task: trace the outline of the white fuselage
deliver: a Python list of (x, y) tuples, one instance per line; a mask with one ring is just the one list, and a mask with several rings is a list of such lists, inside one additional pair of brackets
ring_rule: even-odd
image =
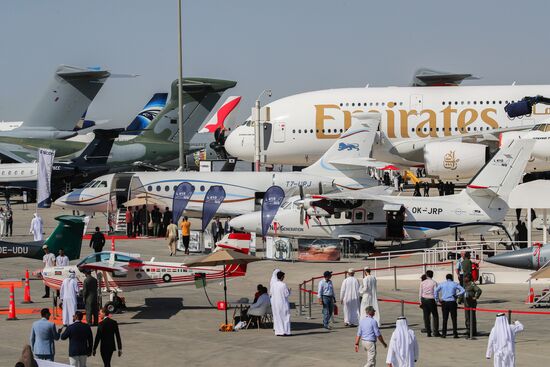
[(14, 129), (19, 128), (23, 123), (23, 121), (0, 121), (0, 132), (3, 131), (10, 131)]
[[(82, 189), (77, 189), (55, 201), (56, 205), (66, 208), (79, 210), (87, 212), (113, 212), (125, 202), (141, 194), (146, 194), (151, 200), (151, 206), (156, 205), (162, 208), (167, 207), (171, 208), (175, 189), (181, 182), (188, 182), (194, 186), (195, 190), (186, 208), (187, 212), (201, 214), (205, 195), (211, 186), (219, 185), (223, 186), (226, 193), (226, 197), (218, 210), (218, 214), (232, 216), (251, 212), (259, 208), (261, 198), (267, 189), (275, 184), (287, 191), (294, 190), (298, 191), (298, 187), (302, 186), (305, 193), (319, 193), (319, 184), (325, 193), (339, 189), (353, 188), (357, 189), (372, 184), (372, 180), (367, 177), (363, 179), (354, 179), (345, 177), (335, 178), (307, 174), (300, 172), (188, 172), (166, 171), (164, 172), (146, 172), (111, 174), (99, 177)], [(120, 177), (126, 177), (126, 182), (122, 184), (117, 183)]]
[[(289, 201), (283, 208), (279, 209), (268, 231), (268, 235), (277, 235), (285, 237), (304, 238), (359, 238), (371, 241), (388, 239), (387, 232), (388, 225), (387, 212), (384, 208), (386, 204), (393, 204), (397, 207), (401, 206), (405, 207), (405, 215), (403, 229), (405, 240), (432, 238), (448, 235), (454, 232), (453, 225), (468, 223), (478, 223), (480, 224), (459, 228), (460, 232), (487, 230), (494, 223), (499, 223), (504, 219), (508, 206), (503, 200), (495, 198), (489, 206), (490, 199), (480, 198), (472, 199), (465, 191), (455, 195), (439, 197), (430, 197), (380, 196), (378, 201), (366, 201), (356, 208), (342, 211), (330, 215), (322, 209), (313, 207), (308, 209), (309, 220), (300, 221), (300, 207)], [(261, 212), (255, 212), (232, 219), (230, 223), (232, 227), (249, 232), (261, 233)]]
[[(523, 126), (531, 126), (550, 117), (550, 109), (540, 106), (534, 106), (532, 115), (519, 119), (509, 119), (503, 109), (506, 104), (519, 100), (526, 96), (550, 94), (550, 85), (531, 86), (485, 86), (353, 88), (324, 90), (304, 93), (283, 98), (268, 104), (271, 133), (267, 136), (266, 162), (276, 164), (309, 165), (317, 160), (351, 124), (353, 114), (372, 111), (381, 113), (382, 118), (380, 128), (382, 135), (387, 139), (374, 145), (373, 156), (376, 160), (410, 166), (422, 163), (422, 155), (418, 153), (430, 138), (457, 136), (474, 133), (489, 133), (496, 129)], [(230, 134), (225, 144), (226, 150), (232, 155), (251, 162), (254, 158), (254, 128), (250, 118)], [(420, 145), (414, 141), (424, 141)]]

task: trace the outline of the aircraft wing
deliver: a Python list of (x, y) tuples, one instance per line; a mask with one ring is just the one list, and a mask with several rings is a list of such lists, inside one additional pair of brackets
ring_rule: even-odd
[(367, 200), (380, 201), (384, 202), (384, 200), (379, 196), (384, 195), (390, 195), (393, 191), (393, 187), (383, 186), (377, 186), (373, 187), (359, 190), (348, 190), (336, 193), (323, 195), (315, 195), (311, 197), (314, 199), (334, 201), (357, 200), (361, 200), (365, 201)]
[(141, 266), (141, 263), (131, 264), (133, 263), (115, 263), (103, 262), (99, 262), (82, 264), (78, 267), (82, 270), (101, 271), (114, 272), (118, 272), (127, 273), (130, 268), (139, 267)]
[(32, 149), (26, 148), (20, 145), (4, 143), (0, 145), (0, 160), (4, 163), (29, 163), (37, 160), (37, 149)]

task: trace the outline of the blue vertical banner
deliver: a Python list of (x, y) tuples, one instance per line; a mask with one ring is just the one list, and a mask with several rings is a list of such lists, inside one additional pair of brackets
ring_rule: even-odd
[(182, 182), (177, 186), (173, 196), (172, 211), (172, 219), (174, 224), (177, 224), (180, 217), (184, 211), (195, 190), (194, 186), (187, 182)]
[(271, 186), (265, 193), (263, 198), (261, 210), (262, 231), (262, 235), (264, 238), (278, 210), (284, 201), (285, 195), (284, 191), (281, 187), (277, 186)]
[(52, 169), (55, 157), (55, 150), (40, 148), (38, 151), (38, 164), (37, 187), (37, 208), (51, 208), (51, 183)]
[(225, 191), (223, 187), (218, 185), (219, 186), (211, 186), (207, 192), (204, 199), (202, 215), (202, 231), (204, 231), (216, 213), (219, 207), (225, 199), (226, 195)]

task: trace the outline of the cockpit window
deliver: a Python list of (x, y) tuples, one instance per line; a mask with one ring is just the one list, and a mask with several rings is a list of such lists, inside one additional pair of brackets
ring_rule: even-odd
[(93, 186), (97, 181), (94, 180), (90, 182), (83, 187), (85, 188), (89, 188)]
[(139, 262), (140, 264), (141, 260), (124, 255), (119, 254), (115, 254), (115, 261), (120, 262), (125, 262), (127, 263), (132, 262), (134, 263)]
[(250, 120), (246, 120), (243, 124), (243, 126), (252, 126), (252, 123), (254, 123)]
[(88, 256), (78, 263), (77, 267), (81, 266), (81, 265), (93, 263), (97, 262), (101, 262), (108, 261), (110, 258), (110, 253), (108, 252), (103, 252), (99, 253), (95, 253)]
[(101, 188), (106, 188), (107, 186), (107, 182), (105, 181), (101, 181), (99, 185), (97, 186)]

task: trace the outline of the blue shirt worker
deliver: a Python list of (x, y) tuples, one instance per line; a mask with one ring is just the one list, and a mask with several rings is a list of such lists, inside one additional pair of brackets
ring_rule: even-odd
[(34, 322), (32, 326), (30, 338), (30, 345), (36, 359), (54, 361), (55, 349), (54, 342), (60, 338), (60, 335), (56, 328), (54, 323), (48, 321), (51, 316), (51, 314), (48, 308), (42, 308), (41, 313), (42, 318)]
[(380, 332), (378, 323), (373, 317), (375, 313), (375, 309), (371, 306), (366, 307), (366, 316), (362, 318), (359, 324), (357, 334), (355, 340), (355, 351), (359, 352), (359, 343), (361, 342), (364, 350), (367, 352), (367, 361), (364, 367), (375, 367), (376, 363), (376, 340), (379, 340), (386, 349), (387, 345)]
[(336, 302), (333, 284), (331, 280), (332, 272), (326, 270), (323, 275), (324, 279), (319, 282), (318, 289), (318, 296), (319, 302), (323, 307), (322, 314), (323, 312), (323, 328), (331, 330), (330, 321), (333, 315), (335, 300)]
[(446, 281), (441, 283), (436, 287), (434, 296), (436, 302), (440, 302), (442, 306), (443, 318), (443, 327), (441, 337), (446, 338), (448, 318), (450, 313), (453, 326), (453, 332), (454, 338), (458, 338), (457, 325), (457, 303), (456, 301), (459, 296), (463, 295), (465, 291), (464, 288), (457, 283), (453, 281), (453, 274), (446, 274)]

